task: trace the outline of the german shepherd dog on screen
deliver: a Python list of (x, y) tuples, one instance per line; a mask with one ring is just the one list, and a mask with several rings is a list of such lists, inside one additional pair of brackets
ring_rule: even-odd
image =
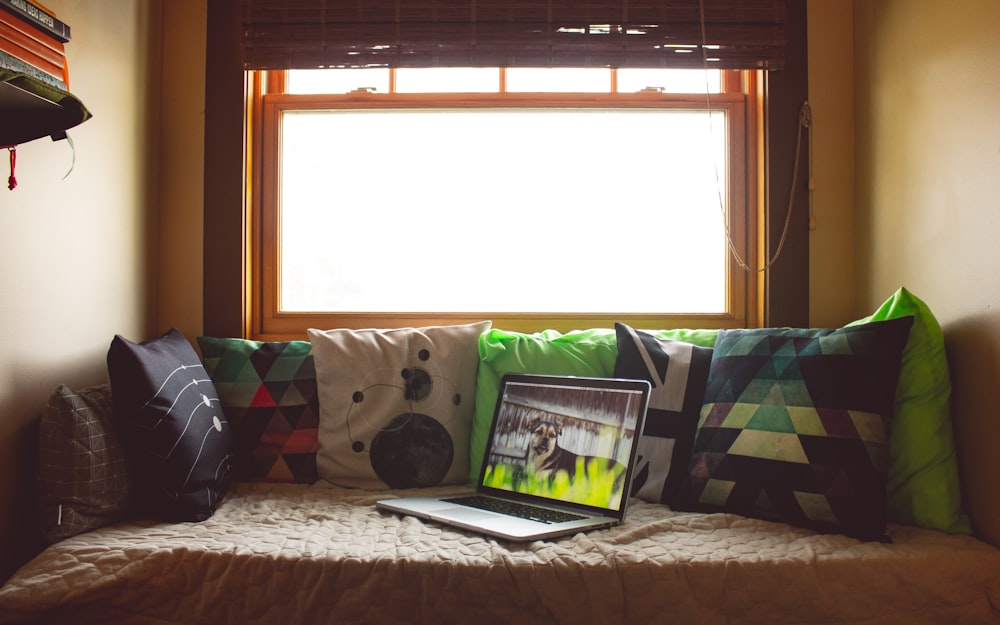
[[(619, 477), (623, 476), (625, 467), (614, 459), (597, 456), (580, 455), (560, 446), (558, 440), (563, 430), (562, 425), (554, 420), (536, 418), (527, 425), (530, 436), (527, 460), (528, 471), (541, 478), (553, 477), (560, 471), (565, 472), (571, 482), (576, 478), (578, 470), (582, 469), (585, 473), (596, 469), (605, 472), (614, 472)], [(598, 466), (592, 466), (595, 461)]]

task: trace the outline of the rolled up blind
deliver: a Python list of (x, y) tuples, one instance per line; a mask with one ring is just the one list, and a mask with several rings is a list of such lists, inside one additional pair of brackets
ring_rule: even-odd
[(786, 0), (241, 0), (243, 61), (245, 69), (302, 69), (340, 67), (571, 67), (701, 68), (705, 65), (719, 69), (781, 69), (784, 65)]

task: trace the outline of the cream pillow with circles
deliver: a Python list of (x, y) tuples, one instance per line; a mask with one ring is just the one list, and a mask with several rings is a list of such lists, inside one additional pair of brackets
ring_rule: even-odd
[(362, 488), (402, 488), (467, 483), (470, 431), (475, 399), (479, 336), (490, 328), (489, 320), (473, 324), (380, 330), (308, 329), (315, 363), (320, 410), (319, 445), (316, 468), (320, 477), (337, 485)]

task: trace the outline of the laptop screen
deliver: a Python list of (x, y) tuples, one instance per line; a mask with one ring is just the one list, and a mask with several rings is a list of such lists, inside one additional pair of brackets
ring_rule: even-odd
[(613, 511), (621, 511), (624, 499), (648, 397), (648, 384), (636, 381), (520, 375), (509, 375), (502, 382), (480, 480), (484, 487)]

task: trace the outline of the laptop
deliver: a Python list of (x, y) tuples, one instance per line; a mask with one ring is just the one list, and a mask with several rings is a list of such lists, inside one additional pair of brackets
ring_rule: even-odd
[(406, 497), (375, 502), (380, 510), (418, 517), (509, 541), (528, 541), (552, 538), (615, 525), (624, 520), (637, 452), (649, 399), (650, 384), (643, 380), (633, 380), (525, 374), (508, 374), (502, 378), (491, 428), (475, 492), (425, 497)]

